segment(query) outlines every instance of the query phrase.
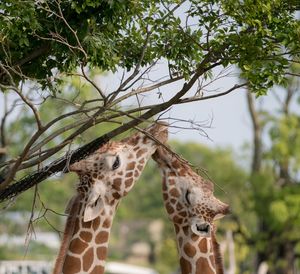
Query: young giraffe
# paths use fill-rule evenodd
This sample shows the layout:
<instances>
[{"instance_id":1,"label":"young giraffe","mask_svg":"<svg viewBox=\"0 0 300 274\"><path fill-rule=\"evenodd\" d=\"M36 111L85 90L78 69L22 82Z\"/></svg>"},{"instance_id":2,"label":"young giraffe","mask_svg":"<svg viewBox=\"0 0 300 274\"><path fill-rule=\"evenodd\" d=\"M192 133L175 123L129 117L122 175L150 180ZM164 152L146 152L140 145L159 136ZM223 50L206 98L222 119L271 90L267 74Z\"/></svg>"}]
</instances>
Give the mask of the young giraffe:
<instances>
[{"instance_id":1,"label":"young giraffe","mask_svg":"<svg viewBox=\"0 0 300 274\"><path fill-rule=\"evenodd\" d=\"M119 142L112 142L107 144L99 149L87 158L73 164L69 169L77 173L80 179L80 182L77 188L77 194L71 200L67 209L69 216L67 221L63 240L57 260L54 269L54 274L66 274L81 273L100 274L104 273L104 267L108 246L108 241L114 215L121 198L129 192L139 177L146 163L158 146L157 142L142 133L138 132L132 136ZM146 130L149 134L162 143L166 142L167 138L167 126L164 124L155 124Z\"/></svg>"},{"instance_id":2,"label":"young giraffe","mask_svg":"<svg viewBox=\"0 0 300 274\"><path fill-rule=\"evenodd\" d=\"M209 181L204 179L195 173L188 164L179 159L160 146L152 157L158 163L163 175L163 196L164 202L167 212L175 227L176 237L180 258L180 265L182 274L219 274L223 273L223 268L219 248L215 238L215 229L213 225L213 221L224 216L229 210L229 206L213 196L213 184Z\"/></svg>"}]
</instances>

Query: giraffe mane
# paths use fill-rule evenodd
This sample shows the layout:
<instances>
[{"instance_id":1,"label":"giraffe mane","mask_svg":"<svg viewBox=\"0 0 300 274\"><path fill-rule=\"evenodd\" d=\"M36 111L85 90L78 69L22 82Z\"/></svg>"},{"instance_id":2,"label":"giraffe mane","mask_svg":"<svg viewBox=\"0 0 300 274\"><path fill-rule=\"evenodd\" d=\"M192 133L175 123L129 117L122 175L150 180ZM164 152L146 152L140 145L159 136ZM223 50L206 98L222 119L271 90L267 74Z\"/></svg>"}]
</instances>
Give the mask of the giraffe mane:
<instances>
[{"instance_id":1,"label":"giraffe mane","mask_svg":"<svg viewBox=\"0 0 300 274\"><path fill-rule=\"evenodd\" d=\"M212 243L214 256L216 268L216 274L224 274L223 264L223 260L220 249L220 244L217 242L215 232L216 234L216 228L215 225L213 230L212 228L211 235Z\"/></svg>"},{"instance_id":2,"label":"giraffe mane","mask_svg":"<svg viewBox=\"0 0 300 274\"><path fill-rule=\"evenodd\" d=\"M74 231L76 218L77 218L78 212L80 209L80 204L79 202L80 194L76 194L76 195L72 197L68 204L66 209L68 214L68 216L65 227L63 237L62 243L56 260L55 265L53 272L53 274L61 274L63 265L66 255L72 235Z\"/></svg>"}]
</instances>

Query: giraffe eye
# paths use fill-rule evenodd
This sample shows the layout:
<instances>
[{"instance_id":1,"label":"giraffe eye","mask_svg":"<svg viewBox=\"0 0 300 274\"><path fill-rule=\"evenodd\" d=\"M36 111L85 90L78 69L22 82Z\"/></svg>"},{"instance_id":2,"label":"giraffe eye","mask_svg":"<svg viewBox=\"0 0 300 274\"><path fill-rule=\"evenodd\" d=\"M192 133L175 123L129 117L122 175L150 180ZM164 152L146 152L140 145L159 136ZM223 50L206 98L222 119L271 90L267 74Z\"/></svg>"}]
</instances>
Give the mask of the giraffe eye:
<instances>
[{"instance_id":1,"label":"giraffe eye","mask_svg":"<svg viewBox=\"0 0 300 274\"><path fill-rule=\"evenodd\" d=\"M188 205L191 205L189 194L190 194L190 192L187 188L187 191L185 193L185 200Z\"/></svg>"},{"instance_id":2,"label":"giraffe eye","mask_svg":"<svg viewBox=\"0 0 300 274\"><path fill-rule=\"evenodd\" d=\"M117 156L112 166L113 171L114 170L117 169L120 165L120 160L119 156Z\"/></svg>"}]
</instances>

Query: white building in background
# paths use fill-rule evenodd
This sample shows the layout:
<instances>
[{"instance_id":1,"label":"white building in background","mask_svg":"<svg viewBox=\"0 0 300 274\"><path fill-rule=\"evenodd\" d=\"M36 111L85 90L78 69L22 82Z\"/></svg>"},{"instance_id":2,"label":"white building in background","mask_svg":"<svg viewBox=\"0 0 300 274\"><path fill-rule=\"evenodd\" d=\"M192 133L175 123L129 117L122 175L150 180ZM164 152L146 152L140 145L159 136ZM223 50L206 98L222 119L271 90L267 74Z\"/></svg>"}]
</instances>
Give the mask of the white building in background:
<instances>
[{"instance_id":1,"label":"white building in background","mask_svg":"<svg viewBox=\"0 0 300 274\"><path fill-rule=\"evenodd\" d=\"M42 261L27 261L23 260L25 261L0 261L0 274L50 274L52 269L53 264L52 262Z\"/></svg>"},{"instance_id":2,"label":"white building in background","mask_svg":"<svg viewBox=\"0 0 300 274\"><path fill-rule=\"evenodd\" d=\"M160 274L154 270L149 268L132 265L122 263L114 262L108 262L105 267L105 273L110 274Z\"/></svg>"},{"instance_id":3,"label":"white building in background","mask_svg":"<svg viewBox=\"0 0 300 274\"><path fill-rule=\"evenodd\" d=\"M0 274L51 274L52 272L53 262L41 261L0 261ZM122 263L114 262L107 262L105 269L105 273L108 274L160 274L154 270L149 268L136 266Z\"/></svg>"}]
</instances>

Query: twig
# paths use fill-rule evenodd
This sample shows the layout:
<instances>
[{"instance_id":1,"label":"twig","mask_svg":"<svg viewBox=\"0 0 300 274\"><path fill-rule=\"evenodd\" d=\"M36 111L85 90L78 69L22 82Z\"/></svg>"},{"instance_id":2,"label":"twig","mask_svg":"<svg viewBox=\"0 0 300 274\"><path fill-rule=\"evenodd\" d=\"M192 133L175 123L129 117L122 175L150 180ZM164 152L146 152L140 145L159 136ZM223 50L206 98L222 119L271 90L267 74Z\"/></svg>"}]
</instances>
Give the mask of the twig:
<instances>
[{"instance_id":1,"label":"twig","mask_svg":"<svg viewBox=\"0 0 300 274\"><path fill-rule=\"evenodd\" d=\"M98 92L100 96L101 96L104 101L103 102L104 105L106 105L107 99L105 95L99 86L87 76L84 70L84 66L82 62L81 65L81 70L84 77Z\"/></svg>"},{"instance_id":2,"label":"twig","mask_svg":"<svg viewBox=\"0 0 300 274\"><path fill-rule=\"evenodd\" d=\"M180 101L181 97L185 95L192 87L199 77L214 65L207 66L212 60L212 56L207 55L199 65L195 73L188 82L184 83L183 87L172 98L165 102L156 105L145 113L139 116L138 119L134 119L123 125L100 137L84 146L73 153L70 160L65 158L60 159L52 163L41 170L21 180L0 192L0 201L3 201L14 196L23 191L40 182L54 173L61 171L65 168L66 163L69 161L71 164L85 157L96 150L97 148L105 143L113 137L120 134L133 127L150 118ZM85 130L92 123L92 119L86 125L82 126L73 134L67 139L72 140L77 133ZM221 62L216 62L215 66L219 65Z\"/></svg>"}]
</instances>

